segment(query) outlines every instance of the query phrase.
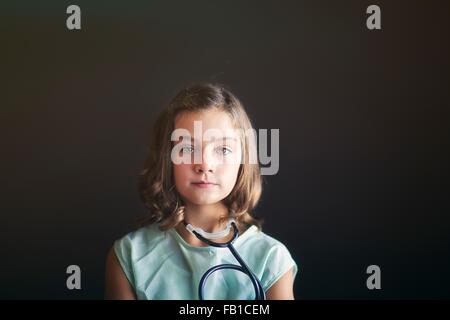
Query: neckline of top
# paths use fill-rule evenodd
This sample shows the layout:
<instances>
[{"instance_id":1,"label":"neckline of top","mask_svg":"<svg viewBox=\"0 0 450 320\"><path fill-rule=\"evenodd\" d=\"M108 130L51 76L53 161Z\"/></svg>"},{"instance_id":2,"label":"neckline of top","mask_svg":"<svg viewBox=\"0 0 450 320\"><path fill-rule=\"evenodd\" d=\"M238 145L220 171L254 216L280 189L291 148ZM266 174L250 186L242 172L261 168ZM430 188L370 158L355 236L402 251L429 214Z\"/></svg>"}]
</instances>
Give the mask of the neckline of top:
<instances>
[{"instance_id":1,"label":"neckline of top","mask_svg":"<svg viewBox=\"0 0 450 320\"><path fill-rule=\"evenodd\" d=\"M178 232L175 228L172 228L167 231L174 236L179 243L180 243L185 247L189 249L201 251L209 251L213 249L220 249L220 248L209 246L202 247L189 244ZM241 242L252 232L258 228L254 225L252 225L240 235L238 236L233 245L235 246L239 244Z\"/></svg>"}]
</instances>

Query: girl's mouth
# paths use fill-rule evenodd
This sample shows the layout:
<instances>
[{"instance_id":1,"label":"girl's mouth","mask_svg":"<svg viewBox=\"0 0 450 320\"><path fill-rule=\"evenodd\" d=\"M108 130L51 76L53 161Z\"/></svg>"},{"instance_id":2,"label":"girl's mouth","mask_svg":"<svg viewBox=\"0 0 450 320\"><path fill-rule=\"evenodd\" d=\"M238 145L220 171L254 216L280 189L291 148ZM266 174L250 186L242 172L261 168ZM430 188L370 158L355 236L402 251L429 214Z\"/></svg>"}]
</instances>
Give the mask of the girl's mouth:
<instances>
[{"instance_id":1,"label":"girl's mouth","mask_svg":"<svg viewBox=\"0 0 450 320\"><path fill-rule=\"evenodd\" d=\"M199 182L193 182L192 184L200 188L210 188L216 186L217 184L210 182L203 181Z\"/></svg>"}]
</instances>

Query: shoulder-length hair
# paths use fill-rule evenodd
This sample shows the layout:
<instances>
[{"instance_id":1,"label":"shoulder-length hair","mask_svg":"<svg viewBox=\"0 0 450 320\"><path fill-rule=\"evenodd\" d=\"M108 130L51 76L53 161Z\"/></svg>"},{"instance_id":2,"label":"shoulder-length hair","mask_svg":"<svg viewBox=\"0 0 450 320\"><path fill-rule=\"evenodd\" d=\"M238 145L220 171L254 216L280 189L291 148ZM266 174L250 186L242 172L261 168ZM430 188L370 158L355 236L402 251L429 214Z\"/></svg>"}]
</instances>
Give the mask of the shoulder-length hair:
<instances>
[{"instance_id":1,"label":"shoulder-length hair","mask_svg":"<svg viewBox=\"0 0 450 320\"><path fill-rule=\"evenodd\" d=\"M171 135L174 129L176 117L185 112L195 112L215 108L225 111L231 118L235 127L241 132L246 132L253 130L251 122L239 99L222 85L206 83L189 86L177 93L163 110L157 118L153 130L152 137L144 167L140 173L138 186L140 198L144 205L149 210L147 215L140 223L140 227L158 222L160 230L165 231L174 227L184 219L184 204L176 190L173 175L173 164L171 160L171 152L172 146ZM239 225L256 225L260 230L264 219L253 217L251 213L261 196L262 188L262 180L258 161L252 164L249 160L250 152L254 152L253 157L257 160L256 149L252 147L252 137L240 134L243 158L239 169L235 186L227 197L222 201L228 209L228 215L237 221Z\"/></svg>"}]
</instances>

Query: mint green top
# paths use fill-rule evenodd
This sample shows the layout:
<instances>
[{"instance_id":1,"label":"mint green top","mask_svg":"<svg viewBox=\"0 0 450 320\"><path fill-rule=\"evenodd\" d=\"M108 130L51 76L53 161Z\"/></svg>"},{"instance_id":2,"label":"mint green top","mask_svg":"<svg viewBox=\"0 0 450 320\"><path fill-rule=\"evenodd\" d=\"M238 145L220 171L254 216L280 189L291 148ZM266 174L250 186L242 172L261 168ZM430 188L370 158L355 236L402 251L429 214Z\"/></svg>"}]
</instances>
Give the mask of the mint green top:
<instances>
[{"instance_id":1,"label":"mint green top","mask_svg":"<svg viewBox=\"0 0 450 320\"><path fill-rule=\"evenodd\" d=\"M210 267L224 263L239 264L228 248L200 247L188 244L174 228L164 232L159 230L158 225L154 224L139 229L126 235L114 243L114 250L124 272L139 299L174 300L197 300L199 283L202 276ZM234 247L247 265L258 278L266 291L283 275L292 268L295 279L298 269L289 251L282 243L261 231L257 227L252 225L238 237L234 243ZM239 271L233 270L220 270L213 273L205 283L204 298L216 300L251 300L255 298L254 289L247 275Z\"/></svg>"}]
</instances>

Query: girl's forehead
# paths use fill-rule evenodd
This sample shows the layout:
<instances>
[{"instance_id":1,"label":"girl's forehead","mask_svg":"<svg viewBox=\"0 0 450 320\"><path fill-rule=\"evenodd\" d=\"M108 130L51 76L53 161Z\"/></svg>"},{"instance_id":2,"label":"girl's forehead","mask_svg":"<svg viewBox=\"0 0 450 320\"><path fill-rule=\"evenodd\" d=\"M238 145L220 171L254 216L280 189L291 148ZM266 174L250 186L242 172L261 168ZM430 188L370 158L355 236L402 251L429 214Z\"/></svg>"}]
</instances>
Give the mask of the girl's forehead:
<instances>
[{"instance_id":1,"label":"girl's forehead","mask_svg":"<svg viewBox=\"0 0 450 320\"><path fill-rule=\"evenodd\" d=\"M185 129L193 133L196 131L201 130L202 132L216 130L221 131L225 134L229 135L229 131L235 131L236 128L232 119L228 113L222 110L216 109L210 109L197 112L184 112L178 115L175 119L174 125L175 129Z\"/></svg>"},{"instance_id":2,"label":"girl's forehead","mask_svg":"<svg viewBox=\"0 0 450 320\"><path fill-rule=\"evenodd\" d=\"M185 112L176 117L174 131L172 134L172 140L174 135L184 141L203 141L207 142L222 141L226 143L236 143L240 145L242 137L242 130L236 128L230 115L221 110L212 109L199 112ZM173 141L177 141L176 137Z\"/></svg>"}]
</instances>

